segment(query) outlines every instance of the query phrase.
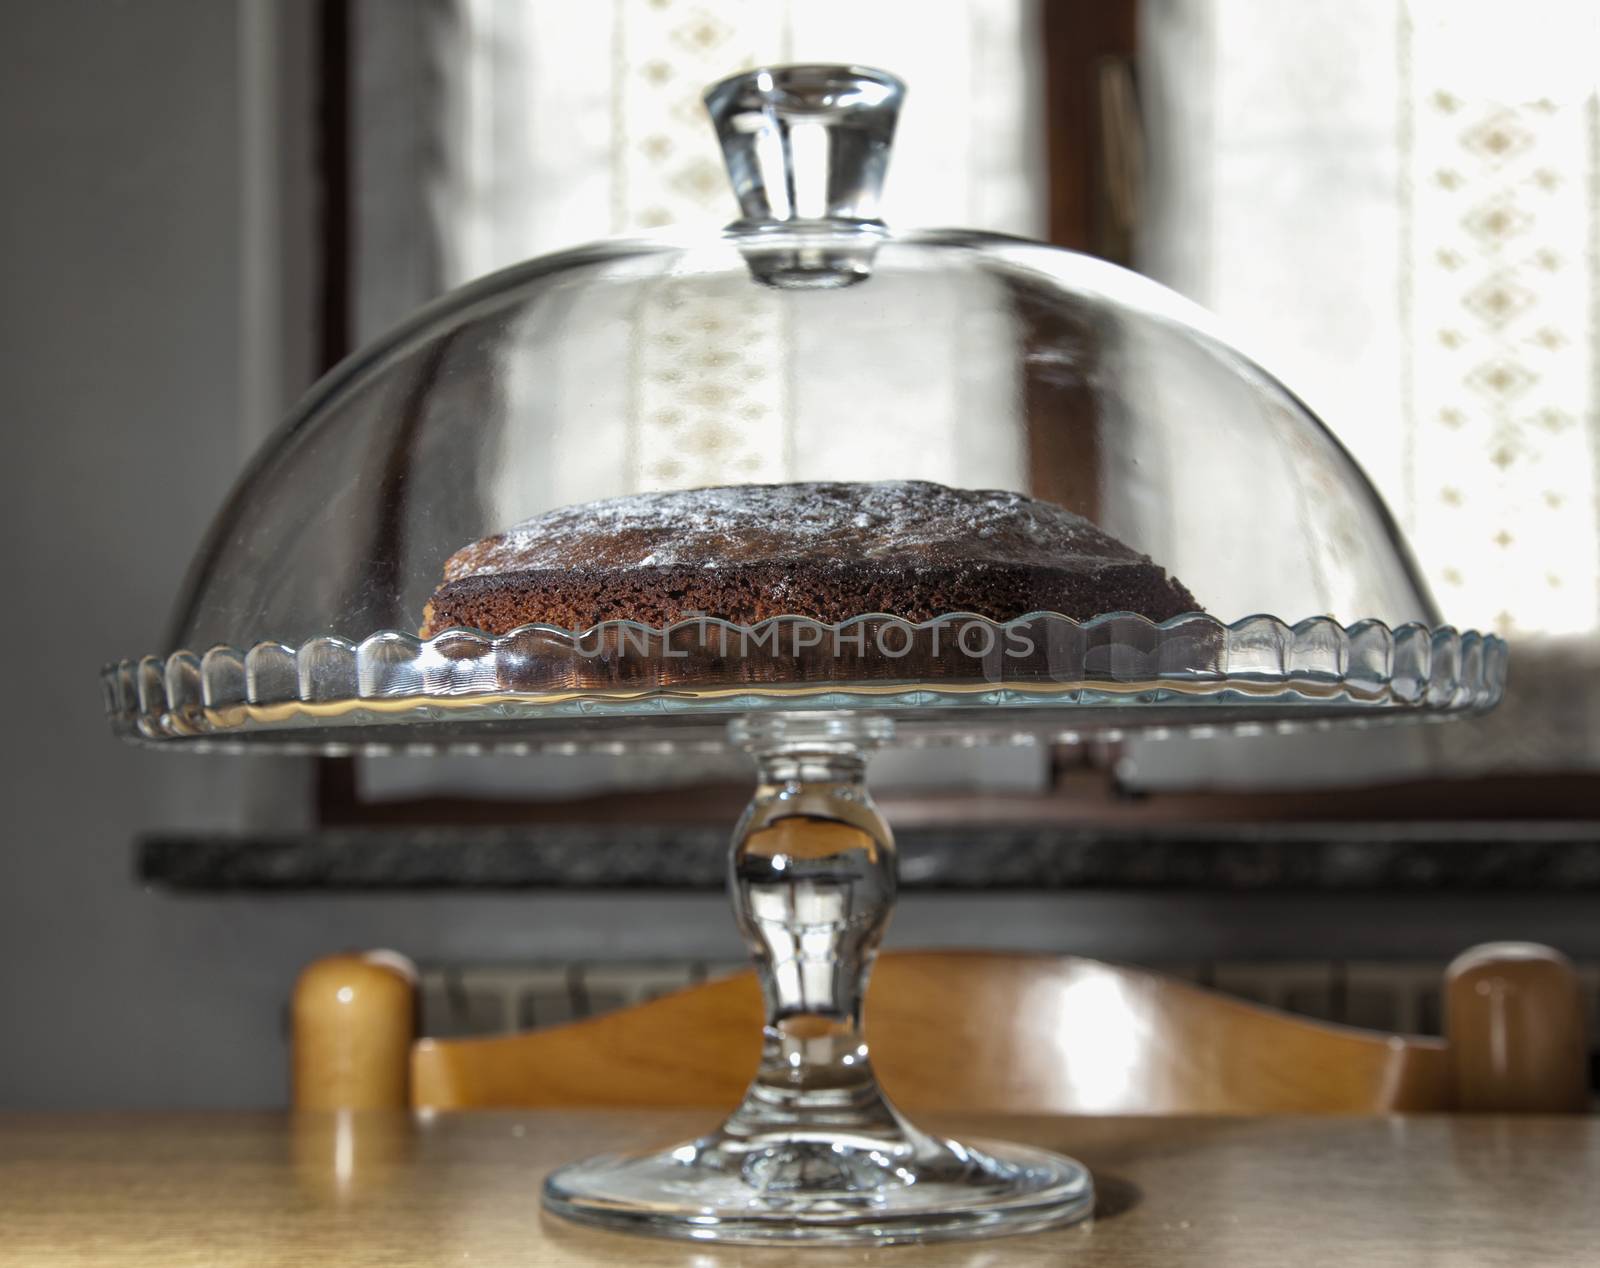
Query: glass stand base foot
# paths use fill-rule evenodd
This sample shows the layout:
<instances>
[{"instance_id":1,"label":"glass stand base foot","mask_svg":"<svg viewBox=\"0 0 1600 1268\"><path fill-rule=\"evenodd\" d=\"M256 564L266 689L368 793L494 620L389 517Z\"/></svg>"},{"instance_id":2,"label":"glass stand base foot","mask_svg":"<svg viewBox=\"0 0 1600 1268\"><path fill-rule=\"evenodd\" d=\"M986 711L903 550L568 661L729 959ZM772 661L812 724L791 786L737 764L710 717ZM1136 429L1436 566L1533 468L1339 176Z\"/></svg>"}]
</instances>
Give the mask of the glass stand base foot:
<instances>
[{"instance_id":1,"label":"glass stand base foot","mask_svg":"<svg viewBox=\"0 0 1600 1268\"><path fill-rule=\"evenodd\" d=\"M1093 1184L1085 1167L1069 1158L1027 1146L984 1142L969 1146L912 1133L898 1141L838 1138L740 1139L721 1133L663 1152L639 1156L603 1156L563 1167L546 1180L543 1199L550 1210L579 1222L635 1233L730 1244L891 1244L1032 1232L1080 1220L1093 1210Z\"/></svg>"}]
</instances>

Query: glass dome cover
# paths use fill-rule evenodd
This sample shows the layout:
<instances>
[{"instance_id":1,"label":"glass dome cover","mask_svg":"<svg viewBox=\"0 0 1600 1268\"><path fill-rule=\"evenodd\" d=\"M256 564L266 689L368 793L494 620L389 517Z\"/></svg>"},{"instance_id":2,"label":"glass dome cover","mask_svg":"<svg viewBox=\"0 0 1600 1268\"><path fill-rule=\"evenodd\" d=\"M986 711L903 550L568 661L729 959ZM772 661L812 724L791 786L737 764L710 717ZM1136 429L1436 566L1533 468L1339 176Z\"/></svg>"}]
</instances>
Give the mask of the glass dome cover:
<instances>
[{"instance_id":1,"label":"glass dome cover","mask_svg":"<svg viewBox=\"0 0 1600 1268\"><path fill-rule=\"evenodd\" d=\"M241 738L311 745L569 743L688 727L693 716L767 708L893 707L959 735L984 730L980 712L1033 704L1027 725L1057 732L1263 720L1391 710L1438 713L1485 707L1498 699L1505 652L1498 640L1444 627L1391 515L1349 454L1300 400L1221 336L1205 313L1156 283L1103 262L1027 240L956 230L894 232L876 217L902 86L888 74L852 67L794 67L734 77L706 93L742 213L720 237L611 240L526 262L447 295L322 379L256 458L222 508L184 583L165 653L108 667L108 706L119 729L147 739ZM861 613L870 646L913 647L906 657L840 656L836 641L758 640L755 656L709 655L704 621L628 645L628 630L449 631L422 639L423 612L452 552L548 509L641 492L758 482L916 480L1029 493L1084 517L1182 581L1205 612L1156 624L1134 614L1018 613L1037 652L1022 664L974 650L1005 642L1006 621L954 648L891 614Z\"/></svg>"}]
</instances>

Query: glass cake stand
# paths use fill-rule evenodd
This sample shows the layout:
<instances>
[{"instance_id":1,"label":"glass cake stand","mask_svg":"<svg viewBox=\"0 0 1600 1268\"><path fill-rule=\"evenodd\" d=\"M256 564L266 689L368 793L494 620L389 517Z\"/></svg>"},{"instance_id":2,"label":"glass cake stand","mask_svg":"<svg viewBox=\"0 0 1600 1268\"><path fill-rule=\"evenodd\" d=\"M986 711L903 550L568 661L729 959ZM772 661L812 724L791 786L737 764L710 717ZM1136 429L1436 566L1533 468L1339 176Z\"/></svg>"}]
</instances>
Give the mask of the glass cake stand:
<instances>
[{"instance_id":1,"label":"glass cake stand","mask_svg":"<svg viewBox=\"0 0 1600 1268\"><path fill-rule=\"evenodd\" d=\"M744 1100L716 1132L660 1153L592 1158L555 1171L543 1189L549 1209L586 1223L705 1241L887 1243L1030 1231L1076 1220L1093 1209L1092 1178L1072 1159L1015 1144L947 1141L910 1126L878 1088L861 1022L865 982L897 897L895 841L865 787L867 755L884 744L1024 742L1108 733L1308 726L1452 717L1493 707L1504 688L1505 645L1495 636L1368 622L1345 628L1324 617L1291 626L1265 615L1230 624L1197 614L1158 624L1122 613L1083 623L1044 612L1001 624L963 613L915 624L876 614L834 626L790 617L747 627L702 620L661 629L616 622L579 634L534 625L500 638L453 630L429 640L390 630L356 644L323 638L294 649L275 643L120 663L106 670L107 705L120 732L148 742L340 752L454 749L673 751L732 743L753 756L758 787L734 834L727 875L736 921L755 958L766 1008L761 1061Z\"/></svg>"},{"instance_id":2,"label":"glass cake stand","mask_svg":"<svg viewBox=\"0 0 1600 1268\"><path fill-rule=\"evenodd\" d=\"M1071 1159L1015 1145L945 1141L909 1126L877 1087L862 1029L862 992L897 892L893 837L865 790L866 756L879 746L1049 741L1115 733L1308 727L1456 717L1493 707L1504 689L1505 644L1443 623L1391 515L1356 463L1302 401L1220 334L1206 314L1145 278L1039 243L961 230L896 231L877 216L902 87L892 75L851 65L754 70L706 93L741 213L720 237L614 240L527 262L444 297L328 374L255 458L198 547L162 653L112 664L102 678L113 729L134 741L173 748L304 751L689 751L734 743L754 758L758 789L734 836L728 875L737 921L754 954L767 1005L763 1056L746 1098L717 1132L663 1153L579 1161L548 1178L545 1202L575 1220L711 1242L880 1243L1027 1231L1082 1218L1093 1206L1091 1178ZM467 629L415 634L450 554L535 513L618 495L709 485L906 478L1027 493L1078 514L1175 575L1210 610L1157 623L1120 611L1081 620L1045 610L1002 622L959 611L917 623L874 612L831 626L793 615L744 626L698 616L661 628L610 620L580 632L535 624L498 635Z\"/></svg>"}]
</instances>

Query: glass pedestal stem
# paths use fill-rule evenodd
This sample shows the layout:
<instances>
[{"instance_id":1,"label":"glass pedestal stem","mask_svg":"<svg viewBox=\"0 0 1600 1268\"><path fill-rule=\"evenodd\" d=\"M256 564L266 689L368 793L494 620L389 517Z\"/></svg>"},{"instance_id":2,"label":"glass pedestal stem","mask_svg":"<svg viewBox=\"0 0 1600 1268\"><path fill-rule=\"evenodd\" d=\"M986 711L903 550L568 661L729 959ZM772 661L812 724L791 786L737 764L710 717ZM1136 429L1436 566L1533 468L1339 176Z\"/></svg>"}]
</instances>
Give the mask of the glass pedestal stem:
<instances>
[{"instance_id":1,"label":"glass pedestal stem","mask_svg":"<svg viewBox=\"0 0 1600 1268\"><path fill-rule=\"evenodd\" d=\"M910 1132L879 1090L861 1028L862 999L873 959L892 912L897 881L893 838L865 789L866 746L861 735L833 741L745 729L746 742L758 762L758 789L733 838L729 883L738 925L755 959L766 1010L761 1064L743 1102L722 1128L730 1148L740 1142L750 1150L745 1169L752 1179L786 1188L831 1176L831 1183L847 1187L868 1179L874 1142L903 1139ZM767 1146L775 1133L782 1143L775 1151Z\"/></svg>"},{"instance_id":2,"label":"glass pedestal stem","mask_svg":"<svg viewBox=\"0 0 1600 1268\"><path fill-rule=\"evenodd\" d=\"M590 1223L692 1239L750 1243L790 1242L885 1243L1031 1231L1084 1217L1093 1205L1088 1172L1070 1159L1017 1145L971 1147L925 1134L908 1124L884 1096L875 1079L862 1029L862 1002L868 974L896 898L894 839L865 790L866 754L890 734L886 719L837 714L770 714L735 722L731 736L757 759L758 787L734 837L729 883L739 927L755 956L767 1014L760 1066L741 1104L715 1133L661 1154L594 1159L562 1168L546 1181L545 1202L560 1214Z\"/></svg>"}]
</instances>

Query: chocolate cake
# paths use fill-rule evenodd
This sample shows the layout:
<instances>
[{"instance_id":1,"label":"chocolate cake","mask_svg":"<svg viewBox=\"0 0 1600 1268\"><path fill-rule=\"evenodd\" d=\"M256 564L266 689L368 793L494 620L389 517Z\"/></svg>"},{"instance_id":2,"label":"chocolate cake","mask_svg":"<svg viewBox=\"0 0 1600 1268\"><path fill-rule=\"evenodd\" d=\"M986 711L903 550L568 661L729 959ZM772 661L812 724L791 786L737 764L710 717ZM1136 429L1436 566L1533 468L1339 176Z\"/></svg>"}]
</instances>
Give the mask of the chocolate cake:
<instances>
[{"instance_id":1,"label":"chocolate cake","mask_svg":"<svg viewBox=\"0 0 1600 1268\"><path fill-rule=\"evenodd\" d=\"M781 615L800 615L831 623L866 613L887 613L915 621L963 611L1003 621L1041 609L1082 619L1109 612L1135 612L1157 621L1200 609L1189 591L1150 560L1062 507L1011 492L966 490L911 482L745 485L634 495L553 510L455 552L424 614L424 637L458 626L498 635L532 622L581 631L600 621L625 618L657 626L700 615L746 624Z\"/></svg>"}]
</instances>

